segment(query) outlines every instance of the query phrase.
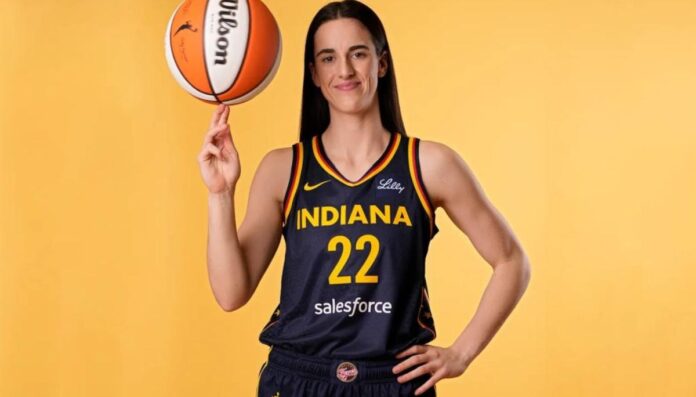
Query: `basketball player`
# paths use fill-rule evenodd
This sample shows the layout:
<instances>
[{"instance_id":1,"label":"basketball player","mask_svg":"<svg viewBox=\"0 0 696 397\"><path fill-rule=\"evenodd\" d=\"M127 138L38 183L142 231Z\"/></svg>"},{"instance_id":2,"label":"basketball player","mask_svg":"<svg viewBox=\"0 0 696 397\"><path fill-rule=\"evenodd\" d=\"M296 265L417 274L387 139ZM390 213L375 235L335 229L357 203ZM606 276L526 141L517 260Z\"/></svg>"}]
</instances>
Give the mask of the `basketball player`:
<instances>
[{"instance_id":1,"label":"basketball player","mask_svg":"<svg viewBox=\"0 0 696 397\"><path fill-rule=\"evenodd\" d=\"M523 293L530 277L528 260L512 231L484 195L470 169L454 150L443 144L407 136L400 114L394 67L384 29L377 15L361 2L349 0L327 4L315 15L307 33L300 140L290 147L272 150L263 158L252 181L246 217L237 231L233 197L241 166L228 126L229 107L221 105L215 111L198 160L209 194L208 270L215 298L226 311L236 310L250 300L276 251L282 234L286 245L280 300L258 338L270 347L267 361L260 367L257 394L264 397L344 396L348 397L436 395L435 385L440 379L460 376L494 335ZM429 345L436 335L425 276L425 259L430 241L438 232L434 212L441 206L495 271L474 318L450 347Z\"/></svg>"}]
</instances>

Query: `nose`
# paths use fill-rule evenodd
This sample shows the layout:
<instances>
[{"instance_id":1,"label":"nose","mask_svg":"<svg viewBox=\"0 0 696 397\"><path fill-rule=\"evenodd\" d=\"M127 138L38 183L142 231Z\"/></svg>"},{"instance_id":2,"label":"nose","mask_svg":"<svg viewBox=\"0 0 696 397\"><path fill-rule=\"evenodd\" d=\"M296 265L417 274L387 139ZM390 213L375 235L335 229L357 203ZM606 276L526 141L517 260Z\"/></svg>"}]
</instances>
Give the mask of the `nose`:
<instances>
[{"instance_id":1,"label":"nose","mask_svg":"<svg viewBox=\"0 0 696 397\"><path fill-rule=\"evenodd\" d=\"M351 62L350 57L344 57L340 64L340 68L339 72L342 78L347 78L351 77L354 73L354 69Z\"/></svg>"}]
</instances>

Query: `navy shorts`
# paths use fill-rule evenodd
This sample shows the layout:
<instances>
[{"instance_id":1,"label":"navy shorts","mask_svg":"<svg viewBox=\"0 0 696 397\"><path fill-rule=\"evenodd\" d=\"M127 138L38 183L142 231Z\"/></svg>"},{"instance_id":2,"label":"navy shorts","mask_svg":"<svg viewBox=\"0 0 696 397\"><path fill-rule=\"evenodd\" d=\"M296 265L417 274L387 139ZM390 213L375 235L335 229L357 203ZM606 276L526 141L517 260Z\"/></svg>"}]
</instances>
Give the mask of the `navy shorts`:
<instances>
[{"instance_id":1,"label":"navy shorts","mask_svg":"<svg viewBox=\"0 0 696 397\"><path fill-rule=\"evenodd\" d=\"M430 378L430 374L426 374L404 383L399 383L396 379L417 367L408 368L397 375L392 372L392 368L407 358L379 361L313 357L300 354L273 346L270 350L267 361L262 365L259 373L257 397L401 397L414 396L415 391ZM435 385L418 396L429 397L436 397Z\"/></svg>"}]
</instances>

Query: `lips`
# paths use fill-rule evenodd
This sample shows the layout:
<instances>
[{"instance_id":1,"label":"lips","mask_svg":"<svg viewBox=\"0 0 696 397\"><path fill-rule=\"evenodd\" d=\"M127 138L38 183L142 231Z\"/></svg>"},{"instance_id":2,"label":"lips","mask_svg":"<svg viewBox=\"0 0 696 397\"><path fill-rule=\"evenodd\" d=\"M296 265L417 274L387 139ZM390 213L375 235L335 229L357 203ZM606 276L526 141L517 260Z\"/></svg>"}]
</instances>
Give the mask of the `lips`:
<instances>
[{"instance_id":1,"label":"lips","mask_svg":"<svg viewBox=\"0 0 696 397\"><path fill-rule=\"evenodd\" d=\"M351 90L359 85L359 82L346 82L335 86L337 89L347 91Z\"/></svg>"}]
</instances>

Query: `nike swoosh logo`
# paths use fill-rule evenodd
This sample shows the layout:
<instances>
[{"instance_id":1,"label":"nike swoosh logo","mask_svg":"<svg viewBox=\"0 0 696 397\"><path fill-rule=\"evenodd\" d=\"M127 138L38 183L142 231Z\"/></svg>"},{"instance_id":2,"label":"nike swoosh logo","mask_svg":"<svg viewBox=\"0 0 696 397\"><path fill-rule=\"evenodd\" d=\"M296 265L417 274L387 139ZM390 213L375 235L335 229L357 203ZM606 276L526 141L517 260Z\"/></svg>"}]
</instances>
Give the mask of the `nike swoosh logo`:
<instances>
[{"instance_id":1,"label":"nike swoosh logo","mask_svg":"<svg viewBox=\"0 0 696 397\"><path fill-rule=\"evenodd\" d=\"M304 188L305 191L310 191L315 189L324 184L331 181L329 180L331 179L320 182L314 185L309 185L309 183L307 182L305 183Z\"/></svg>"}]
</instances>

